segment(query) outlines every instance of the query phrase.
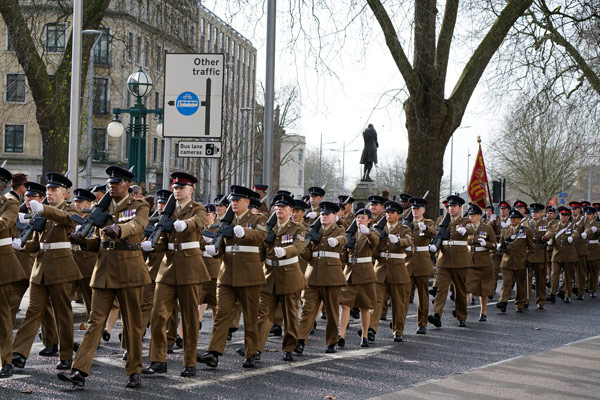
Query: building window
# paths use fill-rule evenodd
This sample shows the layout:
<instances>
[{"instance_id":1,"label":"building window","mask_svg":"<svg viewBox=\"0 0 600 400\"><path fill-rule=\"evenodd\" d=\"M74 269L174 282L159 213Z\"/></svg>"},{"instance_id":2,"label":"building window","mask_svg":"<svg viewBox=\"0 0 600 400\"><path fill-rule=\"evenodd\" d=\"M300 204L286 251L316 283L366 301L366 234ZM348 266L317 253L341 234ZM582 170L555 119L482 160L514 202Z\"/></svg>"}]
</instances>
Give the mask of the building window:
<instances>
[{"instance_id":1,"label":"building window","mask_svg":"<svg viewBox=\"0 0 600 400\"><path fill-rule=\"evenodd\" d=\"M303 156L304 148L303 150L302 148L298 150L298 162L302 162L303 160Z\"/></svg>"},{"instance_id":2,"label":"building window","mask_svg":"<svg viewBox=\"0 0 600 400\"><path fill-rule=\"evenodd\" d=\"M158 138L154 137L153 140L153 164L156 165L158 161Z\"/></svg>"},{"instance_id":3,"label":"building window","mask_svg":"<svg viewBox=\"0 0 600 400\"><path fill-rule=\"evenodd\" d=\"M24 74L7 74L6 89L6 102L25 103L25 98L26 80Z\"/></svg>"},{"instance_id":4,"label":"building window","mask_svg":"<svg viewBox=\"0 0 600 400\"><path fill-rule=\"evenodd\" d=\"M160 161L161 166L164 162L164 151L163 151L165 144L165 140L163 139L161 139L161 143L160 160Z\"/></svg>"},{"instance_id":5,"label":"building window","mask_svg":"<svg viewBox=\"0 0 600 400\"><path fill-rule=\"evenodd\" d=\"M46 24L46 52L60 52L64 51L65 47L65 41L66 37L65 32L65 26L62 24Z\"/></svg>"},{"instance_id":6,"label":"building window","mask_svg":"<svg viewBox=\"0 0 600 400\"><path fill-rule=\"evenodd\" d=\"M95 162L103 162L107 161L107 155L108 151L107 146L107 133L105 128L93 128L92 133L92 160Z\"/></svg>"},{"instance_id":7,"label":"building window","mask_svg":"<svg viewBox=\"0 0 600 400\"><path fill-rule=\"evenodd\" d=\"M154 107L156 108L160 108L160 93L157 91L155 91L155 98Z\"/></svg>"},{"instance_id":8,"label":"building window","mask_svg":"<svg viewBox=\"0 0 600 400\"><path fill-rule=\"evenodd\" d=\"M163 54L162 49L162 48L160 45L156 44L155 47L155 68L157 71L161 71L162 59Z\"/></svg>"},{"instance_id":9,"label":"building window","mask_svg":"<svg viewBox=\"0 0 600 400\"><path fill-rule=\"evenodd\" d=\"M94 88L93 107L93 111L95 115L103 115L108 113L108 78L94 78Z\"/></svg>"},{"instance_id":10,"label":"building window","mask_svg":"<svg viewBox=\"0 0 600 400\"><path fill-rule=\"evenodd\" d=\"M132 61L133 55L134 36L132 32L128 32L127 51L127 59L128 61Z\"/></svg>"},{"instance_id":11,"label":"building window","mask_svg":"<svg viewBox=\"0 0 600 400\"><path fill-rule=\"evenodd\" d=\"M142 44L142 39L140 36L136 36L136 63L137 65L141 65L141 56L142 48L141 50Z\"/></svg>"},{"instance_id":12,"label":"building window","mask_svg":"<svg viewBox=\"0 0 600 400\"><path fill-rule=\"evenodd\" d=\"M4 153L23 153L24 147L24 125L12 125L6 124L4 127Z\"/></svg>"},{"instance_id":13,"label":"building window","mask_svg":"<svg viewBox=\"0 0 600 400\"><path fill-rule=\"evenodd\" d=\"M303 186L303 171L304 170L300 169L298 171L298 177L297 186Z\"/></svg>"},{"instance_id":14,"label":"building window","mask_svg":"<svg viewBox=\"0 0 600 400\"><path fill-rule=\"evenodd\" d=\"M195 44L195 27L193 24L190 29L191 29L190 34L190 45L193 47Z\"/></svg>"},{"instance_id":15,"label":"building window","mask_svg":"<svg viewBox=\"0 0 600 400\"><path fill-rule=\"evenodd\" d=\"M94 63L102 65L109 65L109 38L107 30L102 30L105 32L101 36L99 41L94 49Z\"/></svg>"},{"instance_id":16,"label":"building window","mask_svg":"<svg viewBox=\"0 0 600 400\"><path fill-rule=\"evenodd\" d=\"M144 39L144 66L147 67L149 66L150 58L150 43L148 39Z\"/></svg>"},{"instance_id":17,"label":"building window","mask_svg":"<svg viewBox=\"0 0 600 400\"><path fill-rule=\"evenodd\" d=\"M156 22L157 28L161 29L160 28L162 23L162 9L161 5L157 5L156 12Z\"/></svg>"},{"instance_id":18,"label":"building window","mask_svg":"<svg viewBox=\"0 0 600 400\"><path fill-rule=\"evenodd\" d=\"M14 51L14 46L12 42L11 36L7 28L7 37L6 39L7 51Z\"/></svg>"}]
</instances>

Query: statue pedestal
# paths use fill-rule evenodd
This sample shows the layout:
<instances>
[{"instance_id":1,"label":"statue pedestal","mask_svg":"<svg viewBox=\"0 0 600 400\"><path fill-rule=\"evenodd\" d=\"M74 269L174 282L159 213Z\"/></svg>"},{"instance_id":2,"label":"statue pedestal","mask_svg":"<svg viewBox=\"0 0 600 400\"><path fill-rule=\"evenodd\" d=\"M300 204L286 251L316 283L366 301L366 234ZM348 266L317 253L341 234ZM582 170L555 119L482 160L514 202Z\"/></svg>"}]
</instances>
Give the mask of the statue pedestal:
<instances>
[{"instance_id":1,"label":"statue pedestal","mask_svg":"<svg viewBox=\"0 0 600 400\"><path fill-rule=\"evenodd\" d=\"M375 182L371 181L363 181L361 180L352 192L352 196L355 200L355 202L363 202L366 204L368 200L368 196L376 194Z\"/></svg>"}]
</instances>

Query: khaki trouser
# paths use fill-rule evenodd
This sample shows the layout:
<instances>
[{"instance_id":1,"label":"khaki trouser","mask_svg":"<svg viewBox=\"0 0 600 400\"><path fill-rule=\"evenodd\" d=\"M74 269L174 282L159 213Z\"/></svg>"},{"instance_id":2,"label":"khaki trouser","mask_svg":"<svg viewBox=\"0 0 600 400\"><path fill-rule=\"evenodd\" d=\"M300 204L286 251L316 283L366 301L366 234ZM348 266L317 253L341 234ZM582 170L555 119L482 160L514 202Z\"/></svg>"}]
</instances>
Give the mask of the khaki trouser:
<instances>
[{"instance_id":1,"label":"khaki trouser","mask_svg":"<svg viewBox=\"0 0 600 400\"><path fill-rule=\"evenodd\" d=\"M538 305L544 306L546 302L546 263L530 263L527 286L527 304L531 303L530 302L532 289L532 278L535 277L535 281L536 287L535 291L536 293L536 298L535 303Z\"/></svg>"},{"instance_id":2,"label":"khaki trouser","mask_svg":"<svg viewBox=\"0 0 600 400\"><path fill-rule=\"evenodd\" d=\"M91 300L92 290L90 286L91 278L89 278L83 278L75 282L74 289L79 289L79 293L80 293L84 303L86 310L86 316L89 321L91 310Z\"/></svg>"},{"instance_id":3,"label":"khaki trouser","mask_svg":"<svg viewBox=\"0 0 600 400\"><path fill-rule=\"evenodd\" d=\"M229 328L233 328L237 330L239 327L240 320L242 309L239 301L235 301L231 314L231 319L230 323Z\"/></svg>"},{"instance_id":4,"label":"khaki trouser","mask_svg":"<svg viewBox=\"0 0 600 400\"><path fill-rule=\"evenodd\" d=\"M72 360L73 356L73 340L74 336L73 315L71 305L71 295L73 292L74 282L69 282L52 285L41 285L30 283L29 303L25 318L16 335L13 344L13 352L19 353L28 358L32 345L41 323L48 302L52 303L56 319L59 337L58 341L60 346L60 360Z\"/></svg>"},{"instance_id":5,"label":"khaki trouser","mask_svg":"<svg viewBox=\"0 0 600 400\"><path fill-rule=\"evenodd\" d=\"M370 315L371 316L369 328L377 332L379 325L379 317L384 304L387 300L388 295L391 299L392 317L392 329L394 335L403 335L404 327L407 311L407 307L409 300L412 283L408 283L397 284L383 283L385 284L376 283L376 293L377 301L375 309L371 310Z\"/></svg>"},{"instance_id":6,"label":"khaki trouser","mask_svg":"<svg viewBox=\"0 0 600 400\"><path fill-rule=\"evenodd\" d=\"M72 368L88 375L96 350L105 326L106 320L116 296L119 304L123 323L123 333L127 335L126 346L128 353L126 365L126 374L130 375L135 373L140 374L142 367L142 336L143 330L140 313L143 286L113 289L92 289L92 311L88 326L73 363Z\"/></svg>"},{"instance_id":7,"label":"khaki trouser","mask_svg":"<svg viewBox=\"0 0 600 400\"><path fill-rule=\"evenodd\" d=\"M559 280L561 272L564 272L563 277L563 284L566 297L571 297L572 293L572 285L573 275L574 269L577 263L575 262L556 262L552 261L551 286L551 294L556 294L559 286Z\"/></svg>"},{"instance_id":8,"label":"khaki trouser","mask_svg":"<svg viewBox=\"0 0 600 400\"><path fill-rule=\"evenodd\" d=\"M451 283L454 284L455 289L454 298L456 317L459 320L466 320L467 316L467 300L466 279L468 272L468 268L452 268L438 267L438 289L434 303L434 313L438 313L441 318L447 298L449 287Z\"/></svg>"},{"instance_id":9,"label":"khaki trouser","mask_svg":"<svg viewBox=\"0 0 600 400\"><path fill-rule=\"evenodd\" d=\"M299 323L298 338L306 340L312 328L317 316L321 302L322 301L327 315L326 326L326 346L337 345L338 337L339 307L339 298L341 291L341 286L308 286L302 295L302 308Z\"/></svg>"},{"instance_id":10,"label":"khaki trouser","mask_svg":"<svg viewBox=\"0 0 600 400\"><path fill-rule=\"evenodd\" d=\"M500 302L508 302L513 287L516 282L515 306L517 308L523 308L527 303L527 290L526 286L527 282L527 269L514 270L502 269L502 275L503 283L501 291Z\"/></svg>"},{"instance_id":11,"label":"khaki trouser","mask_svg":"<svg viewBox=\"0 0 600 400\"><path fill-rule=\"evenodd\" d=\"M11 284L0 285L0 361L1 365L10 364L12 363L12 334L13 326L10 306L12 291Z\"/></svg>"},{"instance_id":12,"label":"khaki trouser","mask_svg":"<svg viewBox=\"0 0 600 400\"><path fill-rule=\"evenodd\" d=\"M418 299L418 317L417 319L418 327L426 327L428 322L429 303L429 299L428 286L429 276L425 275L426 276L411 276L412 287L416 288ZM405 303L405 314L409 313L408 312L409 302ZM413 296L412 292L410 298L412 298Z\"/></svg>"},{"instance_id":13,"label":"khaki trouser","mask_svg":"<svg viewBox=\"0 0 600 400\"><path fill-rule=\"evenodd\" d=\"M600 259L598 260L591 260L593 261L588 260L589 265L588 272L588 289L590 294L595 293L597 289L600 269Z\"/></svg>"},{"instance_id":14,"label":"khaki trouser","mask_svg":"<svg viewBox=\"0 0 600 400\"><path fill-rule=\"evenodd\" d=\"M285 323L285 328L282 345L282 350L289 352L293 351L297 344L298 334L298 305L300 297L299 292L282 295L278 295L261 292L258 316L258 350L263 352L269 333L271 325L275 320L278 309L282 314L282 318Z\"/></svg>"},{"instance_id":15,"label":"khaki trouser","mask_svg":"<svg viewBox=\"0 0 600 400\"><path fill-rule=\"evenodd\" d=\"M494 294L496 292L498 281L498 277L501 271L500 270L500 263L501 265L502 256L498 256L494 254L493 256L492 254L493 273L495 278L494 290Z\"/></svg>"},{"instance_id":16,"label":"khaki trouser","mask_svg":"<svg viewBox=\"0 0 600 400\"><path fill-rule=\"evenodd\" d=\"M273 320L272 319L273 324L277 325L281 327L283 326L283 322L284 320L282 308L282 304L280 301L277 306ZM300 297L298 297L299 301Z\"/></svg>"},{"instance_id":17,"label":"khaki trouser","mask_svg":"<svg viewBox=\"0 0 600 400\"><path fill-rule=\"evenodd\" d=\"M244 322L245 352L245 358L248 359L256 354L257 349L258 337L257 327L258 321L258 312L261 289L261 285L239 287L235 287L226 285L217 285L217 305L212 334L208 349L223 355L225 348L227 335L232 319L232 314L235 302L239 300L241 310L243 314Z\"/></svg>"},{"instance_id":18,"label":"khaki trouser","mask_svg":"<svg viewBox=\"0 0 600 400\"><path fill-rule=\"evenodd\" d=\"M578 296L583 297L585 293L586 283L589 273L588 267L587 256L585 255L583 256L578 256L578 262L576 266L577 270L577 278Z\"/></svg>"},{"instance_id":19,"label":"khaki trouser","mask_svg":"<svg viewBox=\"0 0 600 400\"><path fill-rule=\"evenodd\" d=\"M148 358L152 362L165 362L167 353L167 334L166 329L168 320L172 314L175 303L179 300L182 318L184 347L183 346L184 353L183 362L186 367L196 365L196 354L198 338L198 329L199 323L198 304L202 288L202 284L196 284L172 286L173 285L163 284L159 282L156 286L152 316L150 353Z\"/></svg>"},{"instance_id":20,"label":"khaki trouser","mask_svg":"<svg viewBox=\"0 0 600 400\"><path fill-rule=\"evenodd\" d=\"M43 315L41 324L42 342L44 346L51 347L58 344L58 335L55 317L51 302L47 302L45 311ZM12 325L14 328L16 321L16 317L18 313L22 299L24 295L29 287L29 280L23 280L18 282L14 282L12 285L12 291L10 305L12 317Z\"/></svg>"}]
</instances>

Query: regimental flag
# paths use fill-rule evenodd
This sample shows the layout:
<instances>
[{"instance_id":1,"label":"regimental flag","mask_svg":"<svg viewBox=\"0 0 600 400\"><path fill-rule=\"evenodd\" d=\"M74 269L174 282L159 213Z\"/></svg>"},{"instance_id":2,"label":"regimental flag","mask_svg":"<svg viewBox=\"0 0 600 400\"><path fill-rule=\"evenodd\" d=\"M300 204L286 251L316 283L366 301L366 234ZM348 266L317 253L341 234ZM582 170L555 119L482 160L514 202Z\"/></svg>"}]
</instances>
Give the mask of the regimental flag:
<instances>
[{"instance_id":1,"label":"regimental flag","mask_svg":"<svg viewBox=\"0 0 600 400\"><path fill-rule=\"evenodd\" d=\"M556 196L553 196L551 200L550 198L549 205L554 207L555 205L556 207Z\"/></svg>"},{"instance_id":2,"label":"regimental flag","mask_svg":"<svg viewBox=\"0 0 600 400\"><path fill-rule=\"evenodd\" d=\"M469 182L468 191L471 202L476 204L483 209L486 207L486 188L488 181L481 146L479 144L479 149L473 169L471 177Z\"/></svg>"}]
</instances>

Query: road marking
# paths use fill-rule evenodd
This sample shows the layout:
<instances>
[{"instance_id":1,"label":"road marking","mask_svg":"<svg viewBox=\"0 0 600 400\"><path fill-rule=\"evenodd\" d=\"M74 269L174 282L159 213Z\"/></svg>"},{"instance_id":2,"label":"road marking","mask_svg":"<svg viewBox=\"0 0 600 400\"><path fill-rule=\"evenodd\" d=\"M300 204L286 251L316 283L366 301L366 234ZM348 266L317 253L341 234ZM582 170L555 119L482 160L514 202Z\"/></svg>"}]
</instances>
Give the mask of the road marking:
<instances>
[{"instance_id":1,"label":"road marking","mask_svg":"<svg viewBox=\"0 0 600 400\"><path fill-rule=\"evenodd\" d=\"M184 384L174 384L169 387L180 389L188 389L212 385L269 374L274 372L278 372L324 362L335 360L376 355L387 350L391 349L394 345L387 345L387 346L370 349L363 349L339 352L333 354L329 354L312 359L281 364L239 373L235 373L204 381L195 381Z\"/></svg>"}]
</instances>

